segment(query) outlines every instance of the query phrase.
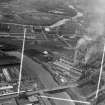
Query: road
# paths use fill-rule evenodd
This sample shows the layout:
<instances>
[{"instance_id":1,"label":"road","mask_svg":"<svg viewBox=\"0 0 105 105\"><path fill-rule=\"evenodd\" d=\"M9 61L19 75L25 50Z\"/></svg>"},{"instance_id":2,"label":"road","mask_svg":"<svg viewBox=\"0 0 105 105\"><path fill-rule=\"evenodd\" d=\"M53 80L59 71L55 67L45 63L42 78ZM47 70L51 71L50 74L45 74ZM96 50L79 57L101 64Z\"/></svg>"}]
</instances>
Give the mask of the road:
<instances>
[{"instance_id":1,"label":"road","mask_svg":"<svg viewBox=\"0 0 105 105\"><path fill-rule=\"evenodd\" d=\"M33 75L35 72L35 76L37 74L40 79L41 83L43 83L44 87L46 88L50 88L50 89L59 86L57 84L53 79L49 72L46 70L39 64L34 61L28 57L24 55L23 66L24 67L30 68L29 69L31 73L32 70ZM52 97L56 97L68 99L71 99L69 95L65 92L60 93L54 94L53 93ZM54 103L57 105L76 105L72 102L62 101L58 100L54 100ZM8 53L11 54L19 58L21 57L21 54L18 52L12 52Z\"/></svg>"}]
</instances>

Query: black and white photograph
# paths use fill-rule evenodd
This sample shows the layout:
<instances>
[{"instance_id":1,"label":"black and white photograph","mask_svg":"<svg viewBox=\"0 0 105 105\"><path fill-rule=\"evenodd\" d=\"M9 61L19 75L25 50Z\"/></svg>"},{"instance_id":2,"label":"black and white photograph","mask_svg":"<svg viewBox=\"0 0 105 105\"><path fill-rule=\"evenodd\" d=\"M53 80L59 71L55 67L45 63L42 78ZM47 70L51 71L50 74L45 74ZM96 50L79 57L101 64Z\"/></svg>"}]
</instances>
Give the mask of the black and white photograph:
<instances>
[{"instance_id":1,"label":"black and white photograph","mask_svg":"<svg viewBox=\"0 0 105 105\"><path fill-rule=\"evenodd\" d=\"M0 105L105 105L105 0L0 0Z\"/></svg>"}]
</instances>

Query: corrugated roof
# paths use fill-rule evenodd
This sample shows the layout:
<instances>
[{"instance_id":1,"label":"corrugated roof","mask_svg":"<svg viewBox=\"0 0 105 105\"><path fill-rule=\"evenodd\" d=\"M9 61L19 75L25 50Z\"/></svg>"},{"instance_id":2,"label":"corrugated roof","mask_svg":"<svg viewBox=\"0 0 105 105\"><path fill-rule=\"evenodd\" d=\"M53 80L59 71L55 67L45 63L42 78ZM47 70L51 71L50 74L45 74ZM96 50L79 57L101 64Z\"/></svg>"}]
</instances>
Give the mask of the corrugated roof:
<instances>
[{"instance_id":1,"label":"corrugated roof","mask_svg":"<svg viewBox=\"0 0 105 105\"><path fill-rule=\"evenodd\" d=\"M19 63L19 59L15 58L17 57L6 55L8 54L2 53L0 51L0 66L7 65L8 65L12 64L10 65L15 64Z\"/></svg>"}]
</instances>

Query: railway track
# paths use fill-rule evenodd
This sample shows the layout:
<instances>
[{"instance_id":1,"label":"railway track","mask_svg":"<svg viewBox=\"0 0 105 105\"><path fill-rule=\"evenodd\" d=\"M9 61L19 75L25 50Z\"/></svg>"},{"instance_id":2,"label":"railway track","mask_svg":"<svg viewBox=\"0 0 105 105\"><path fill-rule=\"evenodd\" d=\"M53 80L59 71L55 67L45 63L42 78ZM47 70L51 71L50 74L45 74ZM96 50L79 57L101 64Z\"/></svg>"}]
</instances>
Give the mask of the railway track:
<instances>
[{"instance_id":1,"label":"railway track","mask_svg":"<svg viewBox=\"0 0 105 105\"><path fill-rule=\"evenodd\" d=\"M21 94L27 94L25 95L30 96L36 94L44 93L48 93L56 91L59 91L67 89L71 87L76 87L72 85L68 85L66 86L60 86L50 89L44 89L36 91L20 91L20 93L16 92L6 94L0 95L0 100L11 98L17 97Z\"/></svg>"}]
</instances>

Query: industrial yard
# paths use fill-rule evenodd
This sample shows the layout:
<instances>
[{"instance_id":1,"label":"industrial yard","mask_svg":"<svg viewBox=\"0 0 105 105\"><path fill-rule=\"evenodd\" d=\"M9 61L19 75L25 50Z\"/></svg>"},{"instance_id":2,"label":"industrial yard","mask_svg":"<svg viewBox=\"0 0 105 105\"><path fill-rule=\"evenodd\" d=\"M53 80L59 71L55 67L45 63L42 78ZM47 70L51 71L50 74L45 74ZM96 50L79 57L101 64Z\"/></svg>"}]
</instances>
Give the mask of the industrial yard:
<instances>
[{"instance_id":1,"label":"industrial yard","mask_svg":"<svg viewBox=\"0 0 105 105\"><path fill-rule=\"evenodd\" d=\"M105 12L105 0L0 0L0 105L104 105L105 103L105 34L105 24L104 20Z\"/></svg>"}]
</instances>

